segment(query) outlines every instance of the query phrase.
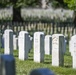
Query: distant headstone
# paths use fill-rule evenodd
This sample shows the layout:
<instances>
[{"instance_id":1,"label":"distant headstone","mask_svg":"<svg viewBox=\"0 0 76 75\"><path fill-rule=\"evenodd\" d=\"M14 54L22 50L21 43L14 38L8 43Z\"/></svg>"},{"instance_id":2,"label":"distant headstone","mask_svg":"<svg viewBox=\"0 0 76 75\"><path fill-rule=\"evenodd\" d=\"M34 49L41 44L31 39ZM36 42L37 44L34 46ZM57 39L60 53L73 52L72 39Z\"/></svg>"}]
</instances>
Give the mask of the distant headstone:
<instances>
[{"instance_id":1,"label":"distant headstone","mask_svg":"<svg viewBox=\"0 0 76 75\"><path fill-rule=\"evenodd\" d=\"M39 63L44 61L44 33L42 32L35 32L34 35L34 60L35 62L39 62Z\"/></svg>"},{"instance_id":2,"label":"distant headstone","mask_svg":"<svg viewBox=\"0 0 76 75\"><path fill-rule=\"evenodd\" d=\"M24 60L28 59L28 55L29 47L28 43L29 39L28 40L29 36L27 31L21 31L19 34L18 41L19 45L18 43L19 47L19 59Z\"/></svg>"},{"instance_id":3,"label":"distant headstone","mask_svg":"<svg viewBox=\"0 0 76 75\"><path fill-rule=\"evenodd\" d=\"M29 34L29 43L28 41L29 45L29 53L32 48L33 44L33 39Z\"/></svg>"},{"instance_id":4,"label":"distant headstone","mask_svg":"<svg viewBox=\"0 0 76 75\"><path fill-rule=\"evenodd\" d=\"M45 38L45 54L50 55L52 51L52 36L50 35L46 35Z\"/></svg>"},{"instance_id":5,"label":"distant headstone","mask_svg":"<svg viewBox=\"0 0 76 75\"><path fill-rule=\"evenodd\" d=\"M33 37L30 37L31 45L31 49L33 46Z\"/></svg>"},{"instance_id":6,"label":"distant headstone","mask_svg":"<svg viewBox=\"0 0 76 75\"><path fill-rule=\"evenodd\" d=\"M64 64L64 36L60 34L56 34L52 35L52 65L55 66L63 66Z\"/></svg>"},{"instance_id":7,"label":"distant headstone","mask_svg":"<svg viewBox=\"0 0 76 75\"><path fill-rule=\"evenodd\" d=\"M4 54L13 54L13 31L10 29L6 29L4 33L4 38L5 36L4 43Z\"/></svg>"},{"instance_id":8,"label":"distant headstone","mask_svg":"<svg viewBox=\"0 0 76 75\"><path fill-rule=\"evenodd\" d=\"M35 69L31 71L30 75L55 75L52 71L46 68L38 68L40 69Z\"/></svg>"},{"instance_id":9,"label":"distant headstone","mask_svg":"<svg viewBox=\"0 0 76 75\"><path fill-rule=\"evenodd\" d=\"M13 34L13 49L16 50L18 49L18 39L15 34L14 36Z\"/></svg>"},{"instance_id":10,"label":"distant headstone","mask_svg":"<svg viewBox=\"0 0 76 75\"><path fill-rule=\"evenodd\" d=\"M46 0L41 0L42 7L44 10L47 6L47 4Z\"/></svg>"},{"instance_id":11,"label":"distant headstone","mask_svg":"<svg viewBox=\"0 0 76 75\"><path fill-rule=\"evenodd\" d=\"M0 75L15 75L15 60L13 56L11 55L0 55Z\"/></svg>"}]
</instances>

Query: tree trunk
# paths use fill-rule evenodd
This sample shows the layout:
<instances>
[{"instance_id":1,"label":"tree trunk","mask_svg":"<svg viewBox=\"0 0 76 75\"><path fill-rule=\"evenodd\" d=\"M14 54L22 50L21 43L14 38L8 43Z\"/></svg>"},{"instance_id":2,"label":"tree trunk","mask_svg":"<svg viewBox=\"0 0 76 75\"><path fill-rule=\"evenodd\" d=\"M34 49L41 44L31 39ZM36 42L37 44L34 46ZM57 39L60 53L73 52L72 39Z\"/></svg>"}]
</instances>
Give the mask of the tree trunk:
<instances>
[{"instance_id":1,"label":"tree trunk","mask_svg":"<svg viewBox=\"0 0 76 75\"><path fill-rule=\"evenodd\" d=\"M13 7L13 21L15 21L19 22L23 21L22 17L21 16L21 7L16 7L18 8Z\"/></svg>"}]
</instances>

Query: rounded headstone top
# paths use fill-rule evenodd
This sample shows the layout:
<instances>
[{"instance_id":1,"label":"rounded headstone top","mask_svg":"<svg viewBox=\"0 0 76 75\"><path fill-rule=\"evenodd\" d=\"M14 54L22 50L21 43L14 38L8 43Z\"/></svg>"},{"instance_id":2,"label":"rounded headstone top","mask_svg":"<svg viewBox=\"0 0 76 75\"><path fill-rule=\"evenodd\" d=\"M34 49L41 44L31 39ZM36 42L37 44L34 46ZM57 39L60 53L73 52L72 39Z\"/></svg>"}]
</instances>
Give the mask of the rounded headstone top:
<instances>
[{"instance_id":1,"label":"rounded headstone top","mask_svg":"<svg viewBox=\"0 0 76 75\"><path fill-rule=\"evenodd\" d=\"M26 31L20 31L19 34L20 35L28 34L28 32Z\"/></svg>"},{"instance_id":2,"label":"rounded headstone top","mask_svg":"<svg viewBox=\"0 0 76 75\"><path fill-rule=\"evenodd\" d=\"M12 32L14 31L10 29L6 29L5 32L7 32L12 31Z\"/></svg>"},{"instance_id":3,"label":"rounded headstone top","mask_svg":"<svg viewBox=\"0 0 76 75\"><path fill-rule=\"evenodd\" d=\"M31 71L30 75L55 75L52 71L46 68L42 68L38 69L34 69L33 71Z\"/></svg>"},{"instance_id":4,"label":"rounded headstone top","mask_svg":"<svg viewBox=\"0 0 76 75\"><path fill-rule=\"evenodd\" d=\"M36 34L40 35L43 34L44 36L44 32L35 32L34 35Z\"/></svg>"},{"instance_id":5,"label":"rounded headstone top","mask_svg":"<svg viewBox=\"0 0 76 75\"><path fill-rule=\"evenodd\" d=\"M62 34L54 34L51 36L58 36L56 37L61 36L65 36Z\"/></svg>"},{"instance_id":6,"label":"rounded headstone top","mask_svg":"<svg viewBox=\"0 0 76 75\"><path fill-rule=\"evenodd\" d=\"M20 31L20 33L27 33L28 35L28 32L26 31Z\"/></svg>"},{"instance_id":7,"label":"rounded headstone top","mask_svg":"<svg viewBox=\"0 0 76 75\"><path fill-rule=\"evenodd\" d=\"M71 37L71 41L72 40L76 38L76 35L75 35Z\"/></svg>"},{"instance_id":8,"label":"rounded headstone top","mask_svg":"<svg viewBox=\"0 0 76 75\"><path fill-rule=\"evenodd\" d=\"M47 35L44 37L53 37L51 35Z\"/></svg>"}]
</instances>

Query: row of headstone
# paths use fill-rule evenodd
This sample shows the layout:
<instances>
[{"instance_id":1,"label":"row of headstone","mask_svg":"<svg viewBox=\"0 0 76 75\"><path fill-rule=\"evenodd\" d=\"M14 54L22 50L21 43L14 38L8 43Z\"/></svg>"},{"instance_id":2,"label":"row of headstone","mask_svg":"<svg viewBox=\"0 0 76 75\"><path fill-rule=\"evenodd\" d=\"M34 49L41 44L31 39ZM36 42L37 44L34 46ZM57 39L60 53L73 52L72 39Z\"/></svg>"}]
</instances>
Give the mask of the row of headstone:
<instances>
[{"instance_id":1,"label":"row of headstone","mask_svg":"<svg viewBox=\"0 0 76 75\"><path fill-rule=\"evenodd\" d=\"M19 46L19 59L23 60L28 59L28 53L31 48L32 43L31 45L30 42L31 44L30 38L28 32L24 31L21 31L19 34L18 38L17 40L16 35L13 35L13 31L11 29L7 29L6 31L5 29L4 36L4 54L8 54L11 55L9 54L13 55L13 46L15 51ZM13 42L14 42L14 43L13 44Z\"/></svg>"},{"instance_id":2,"label":"row of headstone","mask_svg":"<svg viewBox=\"0 0 76 75\"><path fill-rule=\"evenodd\" d=\"M64 64L64 52L66 51L65 48L65 44L64 46L65 42L64 37L62 34L56 34L52 35L52 37L49 35L48 34L45 38L45 46L46 44L45 49L45 54L51 54L52 52L52 65L55 66L63 66ZM42 32L35 32L34 35L34 61L37 62L43 62L44 60L44 33ZM51 45L51 49L50 47Z\"/></svg>"},{"instance_id":3,"label":"row of headstone","mask_svg":"<svg viewBox=\"0 0 76 75\"><path fill-rule=\"evenodd\" d=\"M62 34L56 34L52 35L52 37L49 35L48 34L45 38L44 35L44 33L42 32L35 32L34 35L34 61L37 62L43 62L44 60L44 55L45 53L48 54L52 54L52 65L55 66L63 66L64 64L64 54L66 50L65 49L65 45L66 47L64 37ZM18 40L19 52L19 59L24 60L28 59L28 53L31 47L30 40L28 32L24 31L21 31L19 34ZM13 38L16 38L14 37L16 36L13 37L13 31L9 29L10 30L5 30L4 37L4 42L5 46L4 44L5 47L4 52L6 54L8 54L11 55L9 54L13 55ZM75 38L76 40L76 35L74 35L71 39L70 44L71 48L70 46L70 51L73 58L73 68L76 68L76 63L75 65L76 61L76 52L75 47L76 49L76 43ZM5 60L4 57L3 58L2 56L0 60L2 61L2 57L4 62L5 61L7 60L9 61L8 59L12 60L8 57L7 55ZM2 75L2 72L5 73L6 69L7 70L9 69L5 68L2 69L0 68L0 70L3 70L3 71L0 72L1 74ZM2 67L2 63L4 67L5 67L5 63L4 65L2 62L0 62L0 67L1 67ZM43 46L45 45L46 47ZM30 44L30 48L29 46ZM51 48L50 46L51 44ZM45 51L44 50L45 47ZM6 73L5 75L7 75ZM8 74L8 71L7 72Z\"/></svg>"},{"instance_id":4,"label":"row of headstone","mask_svg":"<svg viewBox=\"0 0 76 75\"><path fill-rule=\"evenodd\" d=\"M54 34L53 36L47 35L45 37L45 42L44 39L44 33L42 32L35 32L34 35L34 61L37 62L43 62L44 60L44 54L49 54L47 55L52 54L52 65L57 66L62 66L64 62L64 58L63 57L66 50L66 44L64 38L65 37L61 34ZM5 45L4 52L6 54L13 54L13 47L14 45L14 49L18 49L16 47L17 43L20 45L18 45L19 47L19 59L23 60L28 59L28 53L29 51L32 47L32 43L29 41L33 41L29 38L31 37L27 34L29 33L25 31L21 31L19 34L19 37L17 40L16 35L13 35L13 31L9 29L10 30L5 30L4 37L3 35L4 41L4 47ZM75 40L76 36L73 36L71 39L70 43L70 47L69 45L71 54L73 57L73 68L76 68L75 65L75 46L76 48L75 44L76 46L75 42L76 44ZM18 43L18 39L19 41L19 43ZM15 44L12 43L15 42ZM45 52L44 50L45 47Z\"/></svg>"},{"instance_id":5,"label":"row of headstone","mask_svg":"<svg viewBox=\"0 0 76 75\"><path fill-rule=\"evenodd\" d=\"M16 37L15 33L13 36L13 48L14 50L18 50L18 37ZM4 33L0 40L2 41L0 42L1 48L4 48L4 41L5 37L4 39ZM31 49L32 48L33 40L33 39L29 34L29 36L30 42L29 40L30 44L29 42L30 48Z\"/></svg>"},{"instance_id":6,"label":"row of headstone","mask_svg":"<svg viewBox=\"0 0 76 75\"><path fill-rule=\"evenodd\" d=\"M66 43L64 39L64 36L61 34L54 34L53 36L47 35L45 37L45 42L44 39L44 33L42 32L35 32L34 35L34 60L36 62L43 62L44 60L44 54L49 54L47 55L52 54L52 65L57 66L63 66L64 60L64 54L66 51ZM19 59L26 60L24 59L28 59L28 53L32 47L32 45L33 43L29 42L33 40L30 39L30 35L29 37L28 32L24 31L21 31L19 35L20 39L19 37L17 40L19 40ZM13 44L13 42L17 43L17 42L16 40L15 42L16 38L15 34L13 37L13 31L11 30L5 30L5 33L3 37L5 39L4 42L5 42L4 44L5 48L4 51L5 54L13 54L13 47L15 45L16 45L18 44ZM70 49L69 49L73 58L73 68L76 68L75 61L76 63L76 50L75 52L76 47L76 43L75 38L76 40L76 36L75 34L72 38L71 36L71 39L69 43L70 47L69 45ZM14 48L15 50L17 46ZM44 50L45 47L45 52ZM13 40L14 38L15 40Z\"/></svg>"},{"instance_id":7,"label":"row of headstone","mask_svg":"<svg viewBox=\"0 0 76 75\"><path fill-rule=\"evenodd\" d=\"M51 37L52 36L48 35L45 37L45 43L44 40L44 33L42 32L35 32L34 35L34 61L37 62L43 62L44 60L44 54L51 54L52 52L52 65L57 66L62 66L64 62L64 57L65 47L64 43L65 44L64 40L64 36L61 34L55 34ZM31 48L31 45L29 36L28 32L24 31L22 31L19 33L18 40L19 54L19 59L24 60L28 59L28 53ZM14 44L13 45L13 41L14 43L13 38L15 39L16 38L15 34L13 37L13 31L9 29L10 30L6 29L8 30L5 30L4 36L5 40L4 39L5 44L4 47L5 45L4 52L6 54L13 54L13 46ZM44 49L44 44L45 46L45 52Z\"/></svg>"},{"instance_id":8,"label":"row of headstone","mask_svg":"<svg viewBox=\"0 0 76 75\"><path fill-rule=\"evenodd\" d=\"M45 38L45 52L44 49L44 33L42 32L35 32L34 35L34 61L37 62L43 62L44 60L44 53L47 54L51 54L52 51L52 54L52 62L57 61L54 59L60 60L58 59L64 58L59 55L63 55L64 54L60 54L64 52L64 38L60 37L62 38L59 37L61 36L65 37L62 35L58 34L54 34L53 37L55 35L56 36L56 40L58 41L53 40L57 43L58 46L57 47L55 43L52 43L53 41L52 37L49 35L48 34ZM30 49L29 44L30 46L30 39L28 34L29 33L25 31L21 31L19 34L18 40L19 52L19 59L23 60L28 59L28 53ZM5 40L4 43L5 41L5 46L4 53L7 54L13 54L13 38L16 38L15 34L13 37L13 31L11 30L5 30L5 34L4 35ZM55 51L58 51L56 52L58 53L54 52L53 51L55 50L52 49L57 49ZM55 59L55 55L54 57L55 54L56 53L57 56L56 57ZM60 40L61 38L61 40L62 41L60 45ZM60 62L59 60L58 62L56 63ZM56 47L58 48L55 48Z\"/></svg>"}]
</instances>

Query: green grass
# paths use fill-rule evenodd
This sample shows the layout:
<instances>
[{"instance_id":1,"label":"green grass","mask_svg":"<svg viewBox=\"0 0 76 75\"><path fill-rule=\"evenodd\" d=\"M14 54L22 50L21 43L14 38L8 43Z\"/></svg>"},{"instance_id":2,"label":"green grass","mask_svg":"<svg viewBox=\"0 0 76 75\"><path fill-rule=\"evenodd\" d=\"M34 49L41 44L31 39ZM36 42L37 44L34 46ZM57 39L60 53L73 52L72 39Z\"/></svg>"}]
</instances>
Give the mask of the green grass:
<instances>
[{"instance_id":1,"label":"green grass","mask_svg":"<svg viewBox=\"0 0 76 75\"><path fill-rule=\"evenodd\" d=\"M29 54L28 60L23 61L18 59L18 50L14 50L14 55L16 63L16 75L29 75L30 71L37 68L48 68L53 71L56 75L76 75L76 69L73 69L72 66L72 58L68 50L69 50L67 46L67 50L64 56L64 66L62 67L56 67L51 65L52 61L51 60L51 55L45 55L44 62L45 63L35 63L33 60L33 50L31 50L31 52ZM0 52L1 53L3 54L3 48Z\"/></svg>"}]
</instances>

